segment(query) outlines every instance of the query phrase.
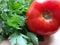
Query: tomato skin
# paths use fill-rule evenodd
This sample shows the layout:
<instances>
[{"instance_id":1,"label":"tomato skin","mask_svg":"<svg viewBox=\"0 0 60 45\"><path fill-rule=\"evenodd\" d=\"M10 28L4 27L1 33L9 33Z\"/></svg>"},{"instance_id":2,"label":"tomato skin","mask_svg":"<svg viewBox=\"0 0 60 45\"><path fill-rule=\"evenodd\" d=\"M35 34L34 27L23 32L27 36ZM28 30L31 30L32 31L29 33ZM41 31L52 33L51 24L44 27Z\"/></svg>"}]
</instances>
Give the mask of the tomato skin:
<instances>
[{"instance_id":1,"label":"tomato skin","mask_svg":"<svg viewBox=\"0 0 60 45\"><path fill-rule=\"evenodd\" d=\"M26 22L28 27L30 31L36 34L41 35L50 35L54 33L58 30L59 26L59 21L58 23L60 16L60 7L58 1L55 1L47 0L41 3L40 1L39 3L35 0L31 5L28 10L26 14L26 18L27 18ZM45 10L47 10L51 12L52 14L52 19L48 21L42 17L42 12Z\"/></svg>"}]
</instances>

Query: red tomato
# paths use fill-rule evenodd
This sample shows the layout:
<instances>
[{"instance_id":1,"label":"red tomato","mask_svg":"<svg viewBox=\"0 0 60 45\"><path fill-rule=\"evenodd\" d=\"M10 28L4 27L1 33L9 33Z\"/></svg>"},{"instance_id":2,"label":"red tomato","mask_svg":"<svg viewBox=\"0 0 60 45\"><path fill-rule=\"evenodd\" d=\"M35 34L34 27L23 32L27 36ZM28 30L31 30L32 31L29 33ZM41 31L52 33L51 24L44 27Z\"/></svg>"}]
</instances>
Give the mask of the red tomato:
<instances>
[{"instance_id":1,"label":"red tomato","mask_svg":"<svg viewBox=\"0 0 60 45\"><path fill-rule=\"evenodd\" d=\"M58 0L36 0L31 5L29 8L27 12L26 17L27 19L26 20L27 25L30 31L32 32L39 35L50 35L56 32L58 29L59 28L59 24L58 24L58 18L60 18L60 2ZM59 20L60 20L60 19Z\"/></svg>"}]
</instances>

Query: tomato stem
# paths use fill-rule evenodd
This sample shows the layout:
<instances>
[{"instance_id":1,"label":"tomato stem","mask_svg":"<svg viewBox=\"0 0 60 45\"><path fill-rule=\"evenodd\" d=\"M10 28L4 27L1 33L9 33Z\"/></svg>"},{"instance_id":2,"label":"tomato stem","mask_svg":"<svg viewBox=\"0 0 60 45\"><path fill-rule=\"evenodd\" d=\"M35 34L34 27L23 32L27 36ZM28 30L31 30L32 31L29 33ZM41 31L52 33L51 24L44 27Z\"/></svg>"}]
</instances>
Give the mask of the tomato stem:
<instances>
[{"instance_id":1,"label":"tomato stem","mask_svg":"<svg viewBox=\"0 0 60 45\"><path fill-rule=\"evenodd\" d=\"M52 19L52 15L50 11L46 10L45 9L42 13L44 19L48 20Z\"/></svg>"}]
</instances>

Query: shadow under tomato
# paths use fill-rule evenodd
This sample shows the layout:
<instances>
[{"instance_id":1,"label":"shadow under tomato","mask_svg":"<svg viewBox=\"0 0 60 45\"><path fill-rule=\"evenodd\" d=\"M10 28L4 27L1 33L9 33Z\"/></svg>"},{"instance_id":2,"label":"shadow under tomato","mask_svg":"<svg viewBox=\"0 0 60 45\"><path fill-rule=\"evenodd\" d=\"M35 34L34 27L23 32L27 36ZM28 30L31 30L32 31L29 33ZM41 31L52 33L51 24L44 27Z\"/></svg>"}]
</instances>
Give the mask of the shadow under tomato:
<instances>
[{"instance_id":1,"label":"shadow under tomato","mask_svg":"<svg viewBox=\"0 0 60 45\"><path fill-rule=\"evenodd\" d=\"M44 36L44 41L39 41L39 45L49 45L51 43L52 39L50 36L46 36L45 38Z\"/></svg>"}]
</instances>

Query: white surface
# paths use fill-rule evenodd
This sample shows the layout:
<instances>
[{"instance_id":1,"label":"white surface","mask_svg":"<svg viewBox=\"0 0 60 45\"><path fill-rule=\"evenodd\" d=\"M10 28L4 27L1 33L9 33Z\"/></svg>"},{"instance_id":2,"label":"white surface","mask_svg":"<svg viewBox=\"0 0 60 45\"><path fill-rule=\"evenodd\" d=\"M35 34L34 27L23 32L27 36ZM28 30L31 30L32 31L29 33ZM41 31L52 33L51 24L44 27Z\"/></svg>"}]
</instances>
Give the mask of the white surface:
<instances>
[{"instance_id":1,"label":"white surface","mask_svg":"<svg viewBox=\"0 0 60 45\"><path fill-rule=\"evenodd\" d=\"M51 39L51 44L49 45L60 45L60 30L58 30L55 34L51 36L52 40Z\"/></svg>"},{"instance_id":2,"label":"white surface","mask_svg":"<svg viewBox=\"0 0 60 45\"><path fill-rule=\"evenodd\" d=\"M45 41L44 42L40 42L40 45L60 45L60 28L56 33L50 36L46 36L45 39Z\"/></svg>"},{"instance_id":3,"label":"white surface","mask_svg":"<svg viewBox=\"0 0 60 45\"><path fill-rule=\"evenodd\" d=\"M39 3L42 3L47 0L35 0Z\"/></svg>"}]
</instances>

